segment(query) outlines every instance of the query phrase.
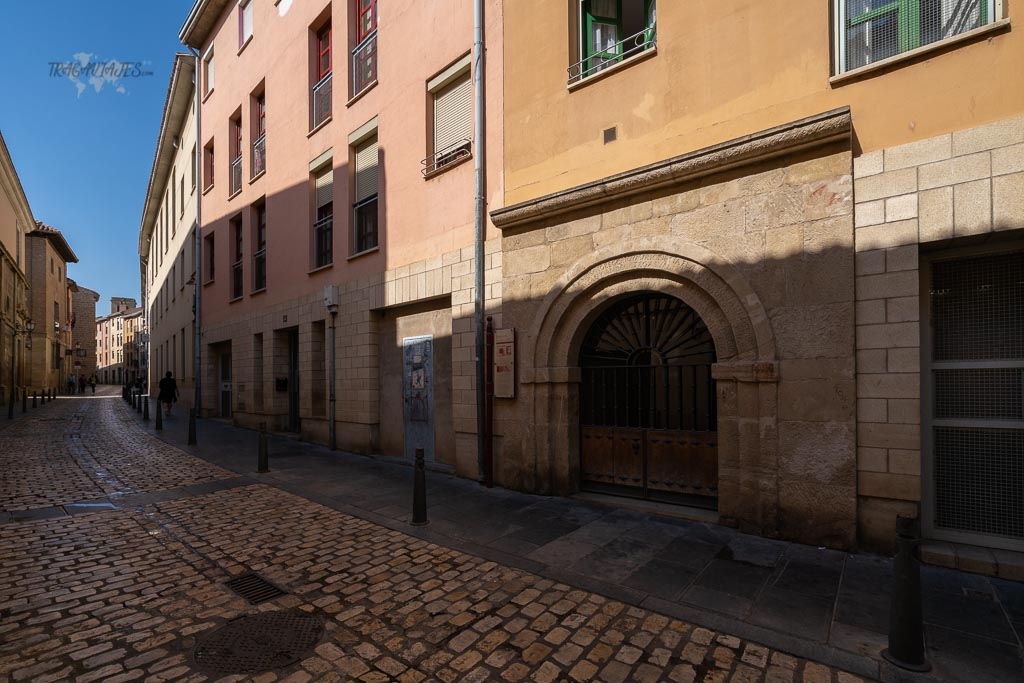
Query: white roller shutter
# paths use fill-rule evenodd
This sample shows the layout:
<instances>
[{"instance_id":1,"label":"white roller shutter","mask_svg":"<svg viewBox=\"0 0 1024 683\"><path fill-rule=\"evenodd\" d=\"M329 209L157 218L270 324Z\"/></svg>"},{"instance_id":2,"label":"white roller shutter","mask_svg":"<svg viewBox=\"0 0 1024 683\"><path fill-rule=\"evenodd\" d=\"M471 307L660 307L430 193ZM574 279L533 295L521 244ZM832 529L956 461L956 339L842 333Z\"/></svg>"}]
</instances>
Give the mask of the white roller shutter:
<instances>
[{"instance_id":1,"label":"white roller shutter","mask_svg":"<svg viewBox=\"0 0 1024 683\"><path fill-rule=\"evenodd\" d=\"M316 202L316 208L319 209L333 201L333 168L329 167L316 176L315 182Z\"/></svg>"},{"instance_id":2,"label":"white roller shutter","mask_svg":"<svg viewBox=\"0 0 1024 683\"><path fill-rule=\"evenodd\" d=\"M375 137L355 150L355 167L356 203L372 197L378 194L378 141Z\"/></svg>"},{"instance_id":3,"label":"white roller shutter","mask_svg":"<svg viewBox=\"0 0 1024 683\"><path fill-rule=\"evenodd\" d=\"M461 141L472 139L472 86L469 71L436 93L434 103L434 153L440 152Z\"/></svg>"}]
</instances>

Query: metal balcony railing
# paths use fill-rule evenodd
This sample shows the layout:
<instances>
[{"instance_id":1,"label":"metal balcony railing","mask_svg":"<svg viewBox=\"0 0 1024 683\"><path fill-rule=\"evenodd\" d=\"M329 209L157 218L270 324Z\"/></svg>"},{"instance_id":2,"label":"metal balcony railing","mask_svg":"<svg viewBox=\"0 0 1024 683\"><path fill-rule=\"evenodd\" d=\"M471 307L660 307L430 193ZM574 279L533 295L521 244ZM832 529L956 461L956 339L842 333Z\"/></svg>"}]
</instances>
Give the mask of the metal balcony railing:
<instances>
[{"instance_id":1,"label":"metal balcony railing","mask_svg":"<svg viewBox=\"0 0 1024 683\"><path fill-rule=\"evenodd\" d=\"M265 132L253 144L252 176L255 177L266 170Z\"/></svg>"},{"instance_id":2,"label":"metal balcony railing","mask_svg":"<svg viewBox=\"0 0 1024 683\"><path fill-rule=\"evenodd\" d=\"M470 139L466 138L457 141L437 151L432 155L420 161L424 168L420 170L424 176L428 176L436 172L446 166L471 156L472 143Z\"/></svg>"},{"instance_id":3,"label":"metal balcony railing","mask_svg":"<svg viewBox=\"0 0 1024 683\"><path fill-rule=\"evenodd\" d=\"M358 44L352 53L353 97L359 94L377 79L377 32L375 29Z\"/></svg>"},{"instance_id":4,"label":"metal balcony railing","mask_svg":"<svg viewBox=\"0 0 1024 683\"><path fill-rule=\"evenodd\" d=\"M314 86L312 98L313 102L313 127L316 128L330 117L332 112L331 100L332 96L332 73L328 73Z\"/></svg>"},{"instance_id":5,"label":"metal balcony railing","mask_svg":"<svg viewBox=\"0 0 1024 683\"><path fill-rule=\"evenodd\" d=\"M629 57L639 54L656 46L656 28L652 25L622 40L608 48L597 51L585 57L568 68L568 81L570 85L592 76L600 71L624 60Z\"/></svg>"},{"instance_id":6,"label":"metal balcony railing","mask_svg":"<svg viewBox=\"0 0 1024 683\"><path fill-rule=\"evenodd\" d=\"M229 194L233 195L241 190L242 184L242 158L240 154L238 157L231 162L230 175L230 189Z\"/></svg>"},{"instance_id":7,"label":"metal balcony railing","mask_svg":"<svg viewBox=\"0 0 1024 683\"><path fill-rule=\"evenodd\" d=\"M317 268L333 263L333 215L329 215L317 221L314 225L314 261Z\"/></svg>"}]
</instances>

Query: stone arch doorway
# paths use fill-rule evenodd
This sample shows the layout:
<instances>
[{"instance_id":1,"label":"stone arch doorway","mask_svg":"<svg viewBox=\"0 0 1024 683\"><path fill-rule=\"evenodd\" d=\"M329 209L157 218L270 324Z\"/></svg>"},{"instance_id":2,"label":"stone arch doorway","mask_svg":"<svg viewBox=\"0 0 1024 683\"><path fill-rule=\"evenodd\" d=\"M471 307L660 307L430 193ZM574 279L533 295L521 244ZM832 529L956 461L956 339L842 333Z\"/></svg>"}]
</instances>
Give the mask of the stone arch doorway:
<instances>
[{"instance_id":1,"label":"stone arch doorway","mask_svg":"<svg viewBox=\"0 0 1024 683\"><path fill-rule=\"evenodd\" d=\"M670 294L649 291L630 295L613 302L591 323L580 348L579 427L580 489L712 509L717 508L718 484L717 400L711 366L717 361L714 342L705 322L693 308Z\"/></svg>"}]
</instances>

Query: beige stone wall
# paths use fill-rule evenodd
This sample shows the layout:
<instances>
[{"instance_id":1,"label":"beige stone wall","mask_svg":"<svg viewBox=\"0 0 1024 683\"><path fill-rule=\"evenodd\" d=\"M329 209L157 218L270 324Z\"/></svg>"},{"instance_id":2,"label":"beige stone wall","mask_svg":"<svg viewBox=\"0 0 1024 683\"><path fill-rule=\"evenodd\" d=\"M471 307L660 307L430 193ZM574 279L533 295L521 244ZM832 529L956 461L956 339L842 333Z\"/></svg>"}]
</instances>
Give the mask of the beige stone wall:
<instances>
[{"instance_id":1,"label":"beige stone wall","mask_svg":"<svg viewBox=\"0 0 1024 683\"><path fill-rule=\"evenodd\" d=\"M1024 228L1024 117L1018 117L861 155L854 162L856 241L858 446L857 455L860 535L868 547L891 546L896 514L915 514L922 494L921 467L921 382L920 315L921 303L919 249L974 244L991 233Z\"/></svg>"},{"instance_id":2,"label":"beige stone wall","mask_svg":"<svg viewBox=\"0 0 1024 683\"><path fill-rule=\"evenodd\" d=\"M644 289L668 292L692 306L708 324L716 343L719 417L719 511L723 521L757 532L843 548L855 544L856 492L855 467L854 286L852 159L847 146L840 144L605 204L505 230L502 308L505 326L517 328L521 382L517 399L498 401L497 416L502 436L496 469L499 482L510 487L565 494L578 489L578 344L590 323L609 301Z\"/></svg>"},{"instance_id":3,"label":"beige stone wall","mask_svg":"<svg viewBox=\"0 0 1024 683\"><path fill-rule=\"evenodd\" d=\"M82 357L75 356L75 361L81 361L79 372L84 374L87 378L93 375L97 370L96 327L96 304L99 300L98 292L79 286L77 291L72 293L72 301L75 320L75 327L72 333L72 345L80 343L86 354Z\"/></svg>"},{"instance_id":4,"label":"beige stone wall","mask_svg":"<svg viewBox=\"0 0 1024 683\"><path fill-rule=\"evenodd\" d=\"M390 310L430 301L447 308L451 332L449 370L451 425L454 435L454 451L437 454L438 460L453 465L462 476L477 477L473 314L474 310L474 255L471 246L354 281L339 284L340 302L336 323L336 407L338 448L373 454L381 452L381 325ZM318 343L313 325L330 323L321 291L304 297L275 305L221 324L203 326L203 415L217 415L219 392L216 355L226 342L232 352L235 422L254 427L266 420L272 429L285 429L288 410L286 393L275 391L274 378L287 376L287 345L283 330L298 328L300 351L300 413L303 438L325 443L330 429L323 411L315 409L313 377L321 359L312 357ZM496 324L500 324L502 265L499 239L486 242L485 290L488 313L496 316ZM257 369L256 334L263 334L262 359Z\"/></svg>"}]
</instances>

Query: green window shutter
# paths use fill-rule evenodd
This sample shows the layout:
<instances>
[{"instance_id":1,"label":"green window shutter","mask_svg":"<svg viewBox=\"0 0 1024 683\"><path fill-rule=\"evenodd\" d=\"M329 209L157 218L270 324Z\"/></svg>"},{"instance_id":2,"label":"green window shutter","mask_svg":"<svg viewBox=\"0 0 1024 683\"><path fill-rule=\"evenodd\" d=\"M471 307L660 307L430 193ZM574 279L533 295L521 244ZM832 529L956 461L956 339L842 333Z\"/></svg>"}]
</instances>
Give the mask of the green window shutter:
<instances>
[{"instance_id":1,"label":"green window shutter","mask_svg":"<svg viewBox=\"0 0 1024 683\"><path fill-rule=\"evenodd\" d=\"M656 38L656 0L646 0L645 13L645 24L644 41L645 45L654 42Z\"/></svg>"},{"instance_id":2,"label":"green window shutter","mask_svg":"<svg viewBox=\"0 0 1024 683\"><path fill-rule=\"evenodd\" d=\"M583 7L584 11L583 42L585 49L585 58L584 73L595 72L608 63L613 63L619 59L621 47L616 44L622 39L621 0L585 0Z\"/></svg>"}]
</instances>

